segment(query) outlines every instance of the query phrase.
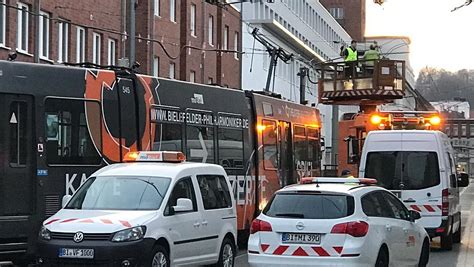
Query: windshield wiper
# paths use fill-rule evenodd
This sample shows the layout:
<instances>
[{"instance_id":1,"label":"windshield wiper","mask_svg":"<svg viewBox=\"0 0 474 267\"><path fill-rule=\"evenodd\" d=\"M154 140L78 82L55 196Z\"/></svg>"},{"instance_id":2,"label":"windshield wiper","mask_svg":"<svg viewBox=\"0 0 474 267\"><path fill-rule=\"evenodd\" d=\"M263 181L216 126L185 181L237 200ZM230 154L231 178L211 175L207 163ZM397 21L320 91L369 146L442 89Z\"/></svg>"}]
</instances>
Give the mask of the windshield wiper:
<instances>
[{"instance_id":1,"label":"windshield wiper","mask_svg":"<svg viewBox=\"0 0 474 267\"><path fill-rule=\"evenodd\" d=\"M154 184L148 181L141 179L137 179L140 181L142 181L152 186L160 196L163 200L164 198L164 196L162 194Z\"/></svg>"},{"instance_id":2,"label":"windshield wiper","mask_svg":"<svg viewBox=\"0 0 474 267\"><path fill-rule=\"evenodd\" d=\"M276 214L275 215L275 216L279 217L283 217L300 218L304 218L304 214L296 213L278 213Z\"/></svg>"}]
</instances>

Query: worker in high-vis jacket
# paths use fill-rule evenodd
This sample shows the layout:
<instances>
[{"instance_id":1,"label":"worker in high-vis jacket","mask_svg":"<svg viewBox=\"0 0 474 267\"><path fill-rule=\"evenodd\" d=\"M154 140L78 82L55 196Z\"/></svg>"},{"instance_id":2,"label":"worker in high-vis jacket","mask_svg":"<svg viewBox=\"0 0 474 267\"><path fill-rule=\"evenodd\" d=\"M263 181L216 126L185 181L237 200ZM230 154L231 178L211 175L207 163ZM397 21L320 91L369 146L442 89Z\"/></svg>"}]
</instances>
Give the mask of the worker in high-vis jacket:
<instances>
[{"instance_id":1,"label":"worker in high-vis jacket","mask_svg":"<svg viewBox=\"0 0 474 267\"><path fill-rule=\"evenodd\" d=\"M377 48L378 47L374 44L372 44L371 46L370 44L370 49L365 52L363 57L364 61L363 63L365 71L368 74L373 74L374 70L375 61L380 59L380 53Z\"/></svg>"},{"instance_id":2,"label":"worker in high-vis jacket","mask_svg":"<svg viewBox=\"0 0 474 267\"><path fill-rule=\"evenodd\" d=\"M345 72L347 78L352 77L355 72L356 62L358 59L358 54L356 46L357 46L357 42L354 40L352 40L351 44L348 48L341 47L341 55L346 63Z\"/></svg>"}]
</instances>

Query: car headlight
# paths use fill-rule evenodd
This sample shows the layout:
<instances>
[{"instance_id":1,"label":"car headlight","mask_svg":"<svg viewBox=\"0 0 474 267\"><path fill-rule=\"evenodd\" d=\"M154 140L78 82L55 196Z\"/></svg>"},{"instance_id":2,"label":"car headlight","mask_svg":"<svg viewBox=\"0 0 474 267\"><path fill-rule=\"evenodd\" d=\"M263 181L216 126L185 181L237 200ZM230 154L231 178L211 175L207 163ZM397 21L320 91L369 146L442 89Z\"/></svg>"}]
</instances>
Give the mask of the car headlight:
<instances>
[{"instance_id":1,"label":"car headlight","mask_svg":"<svg viewBox=\"0 0 474 267\"><path fill-rule=\"evenodd\" d=\"M39 238L43 240L51 240L51 233L46 227L42 226L39 232Z\"/></svg>"},{"instance_id":2,"label":"car headlight","mask_svg":"<svg viewBox=\"0 0 474 267\"><path fill-rule=\"evenodd\" d=\"M146 227L144 226L137 226L139 227L135 227L123 230L116 233L115 234L112 239L112 242L119 242L134 241L142 239L144 236L146 231Z\"/></svg>"}]
</instances>

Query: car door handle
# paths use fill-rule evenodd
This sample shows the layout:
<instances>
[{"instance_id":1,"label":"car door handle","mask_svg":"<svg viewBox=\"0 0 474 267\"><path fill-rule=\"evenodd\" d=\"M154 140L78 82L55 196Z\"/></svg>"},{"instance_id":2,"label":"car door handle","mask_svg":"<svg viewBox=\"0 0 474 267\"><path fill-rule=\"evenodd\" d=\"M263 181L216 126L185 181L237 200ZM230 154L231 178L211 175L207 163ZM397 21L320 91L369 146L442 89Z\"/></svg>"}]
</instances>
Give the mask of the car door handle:
<instances>
[{"instance_id":1,"label":"car door handle","mask_svg":"<svg viewBox=\"0 0 474 267\"><path fill-rule=\"evenodd\" d=\"M386 226L386 230L390 232L392 229L391 225L387 224Z\"/></svg>"},{"instance_id":2,"label":"car door handle","mask_svg":"<svg viewBox=\"0 0 474 267\"><path fill-rule=\"evenodd\" d=\"M201 225L199 224L201 223L197 222L193 224L194 227L198 227Z\"/></svg>"},{"instance_id":3,"label":"car door handle","mask_svg":"<svg viewBox=\"0 0 474 267\"><path fill-rule=\"evenodd\" d=\"M411 198L408 199L402 201L406 203L413 203L417 201Z\"/></svg>"},{"instance_id":4,"label":"car door handle","mask_svg":"<svg viewBox=\"0 0 474 267\"><path fill-rule=\"evenodd\" d=\"M202 225L205 226L207 226L208 222L206 221L202 221Z\"/></svg>"}]
</instances>

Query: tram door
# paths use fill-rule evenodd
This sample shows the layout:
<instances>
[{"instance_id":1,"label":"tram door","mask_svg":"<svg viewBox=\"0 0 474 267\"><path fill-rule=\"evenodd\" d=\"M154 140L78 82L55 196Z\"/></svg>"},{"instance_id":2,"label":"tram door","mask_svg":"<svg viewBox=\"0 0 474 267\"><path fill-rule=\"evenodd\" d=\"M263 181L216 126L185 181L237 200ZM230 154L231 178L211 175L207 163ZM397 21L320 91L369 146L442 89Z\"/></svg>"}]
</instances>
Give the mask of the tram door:
<instances>
[{"instance_id":1,"label":"tram door","mask_svg":"<svg viewBox=\"0 0 474 267\"><path fill-rule=\"evenodd\" d=\"M282 187L295 183L294 177L292 169L293 169L292 162L293 162L292 158L293 158L291 146L291 130L290 123L282 121L279 122L280 156L280 160L279 167L280 165L279 174L280 178Z\"/></svg>"},{"instance_id":2,"label":"tram door","mask_svg":"<svg viewBox=\"0 0 474 267\"><path fill-rule=\"evenodd\" d=\"M34 145L35 135L33 128L34 115L33 112L33 97L25 95L0 94L0 111L2 115L0 117L0 216L23 216L30 215L34 212L35 188L35 183L36 173L34 173L34 167L36 146Z\"/></svg>"},{"instance_id":3,"label":"tram door","mask_svg":"<svg viewBox=\"0 0 474 267\"><path fill-rule=\"evenodd\" d=\"M139 143L138 137L139 125L137 125L137 115L136 108L137 108L135 87L132 79L126 78L120 78L118 81L119 106L120 120L120 133L122 149L122 157L131 150L137 150L141 149L136 145Z\"/></svg>"}]
</instances>

